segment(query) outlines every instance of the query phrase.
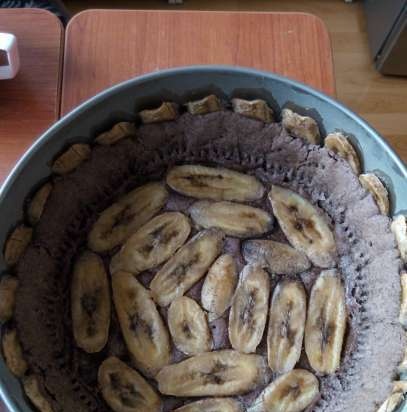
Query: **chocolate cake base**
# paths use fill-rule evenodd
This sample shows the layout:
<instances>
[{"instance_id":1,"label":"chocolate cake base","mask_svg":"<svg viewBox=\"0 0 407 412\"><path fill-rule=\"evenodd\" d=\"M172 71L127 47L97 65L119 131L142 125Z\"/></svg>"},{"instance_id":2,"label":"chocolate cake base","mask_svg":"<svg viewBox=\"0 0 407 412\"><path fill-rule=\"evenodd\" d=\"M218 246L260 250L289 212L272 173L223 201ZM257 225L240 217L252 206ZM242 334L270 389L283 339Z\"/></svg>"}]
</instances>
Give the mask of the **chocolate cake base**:
<instances>
[{"instance_id":1,"label":"chocolate cake base","mask_svg":"<svg viewBox=\"0 0 407 412\"><path fill-rule=\"evenodd\" d=\"M114 312L110 330L109 343L101 353L90 355L77 348L73 340L70 313L70 277L75 256L86 248L87 233L98 214L122 194L147 181L162 179L169 167L176 164L191 163L225 167L254 175L269 189L272 184L288 187L307 198L325 212L334 229L339 255L337 263L345 285L349 321L346 342L340 369L332 376L319 376L321 397L308 411L348 412L358 410L373 412L388 394L397 365L402 357L406 341L403 331L396 321L399 309L400 284L399 275L400 263L394 238L390 231L389 218L381 215L371 195L361 188L357 177L345 161L323 148L308 144L287 134L278 123L267 124L227 111L195 116L185 113L175 121L140 126L135 136L108 147L95 145L90 158L70 174L57 179L40 221L35 229L33 241L18 264L17 273L20 283L17 296L15 322L30 368L38 375L55 411L74 412L108 411L97 386L97 371L101 362L110 355L119 356L122 360L130 362ZM227 314L211 324L216 349L230 346L227 336ZM172 193L166 207L170 210L185 210L192 200ZM234 255L240 267L244 264L238 239L227 238L225 249ZM320 269L314 268L300 275L308 292ZM184 399L166 398L164 411L168 411L185 403ZM248 407L262 388L239 398ZM155 271L139 275L146 286ZM199 296L200 282L187 293L193 297ZM255 204L271 210L265 198ZM185 356L174 350L173 359L178 362ZM265 342L258 347L258 353L265 355ZM310 369L305 358L300 360L300 366ZM268 237L284 236L274 230ZM110 254L105 254L104 258L108 269ZM273 282L283 278L278 275Z\"/></svg>"}]
</instances>

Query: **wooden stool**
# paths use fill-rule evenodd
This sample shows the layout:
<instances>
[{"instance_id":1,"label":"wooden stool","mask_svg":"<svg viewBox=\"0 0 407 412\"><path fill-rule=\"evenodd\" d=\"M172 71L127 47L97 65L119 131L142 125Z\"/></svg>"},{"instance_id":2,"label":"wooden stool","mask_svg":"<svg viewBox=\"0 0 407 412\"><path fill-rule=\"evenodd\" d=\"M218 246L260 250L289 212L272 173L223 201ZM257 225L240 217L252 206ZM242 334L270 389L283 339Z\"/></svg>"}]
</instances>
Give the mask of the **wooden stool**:
<instances>
[{"instance_id":1,"label":"wooden stool","mask_svg":"<svg viewBox=\"0 0 407 412\"><path fill-rule=\"evenodd\" d=\"M64 69L61 110L64 115L80 103L104 89L124 80L149 72L171 67L198 64L223 64L252 67L282 74L308 84L332 95L336 94L330 40L325 24L318 18L312 15L300 13L199 12L189 11L89 10L78 14L70 21L66 33Z\"/></svg>"}]
</instances>

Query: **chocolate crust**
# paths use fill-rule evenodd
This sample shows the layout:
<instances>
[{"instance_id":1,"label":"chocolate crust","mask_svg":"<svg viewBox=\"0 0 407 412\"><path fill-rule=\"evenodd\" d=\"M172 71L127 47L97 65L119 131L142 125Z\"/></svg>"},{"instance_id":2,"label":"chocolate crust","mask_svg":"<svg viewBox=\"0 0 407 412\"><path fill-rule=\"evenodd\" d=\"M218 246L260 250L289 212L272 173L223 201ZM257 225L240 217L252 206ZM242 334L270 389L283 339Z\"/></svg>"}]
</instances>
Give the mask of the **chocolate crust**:
<instances>
[{"instance_id":1,"label":"chocolate crust","mask_svg":"<svg viewBox=\"0 0 407 412\"><path fill-rule=\"evenodd\" d=\"M325 149L289 136L279 123L266 124L225 110L198 116L185 113L174 121L142 125L137 130L136 137L126 138L111 146L94 146L89 159L68 175L57 178L40 220L34 231L33 241L24 254L16 270L20 283L17 295L15 318L16 326L31 369L39 375L56 411L104 411L109 409L100 396L96 381L96 370L103 359L112 354L127 357L116 322L113 317L108 346L97 355L85 355L72 342L69 287L72 262L77 254L86 247L86 236L97 215L119 195L151 179L160 179L173 164L196 163L226 167L254 175L269 189L271 184L277 184L293 189L324 210L333 225L339 254L337 265L343 276L349 313L348 338L340 370L334 375L320 378L321 398L309 411L346 412L356 410L373 411L389 392L396 367L403 355L406 341L402 329L395 321L398 317L400 288L399 277L400 263L394 238L390 230L390 220L379 212L373 198L362 189L356 176L345 161ZM186 200L173 195L169 203L174 209L184 210ZM304 285L316 275L316 270L303 274ZM239 246L232 250L238 261L242 262ZM254 395L241 398L248 405ZM267 207L265 198L257 204ZM198 284L190 293L200 292ZM107 253L104 257L107 266L110 257ZM170 400L165 407L175 407ZM222 332L221 320L216 326ZM260 345L259 352L265 349Z\"/></svg>"}]
</instances>

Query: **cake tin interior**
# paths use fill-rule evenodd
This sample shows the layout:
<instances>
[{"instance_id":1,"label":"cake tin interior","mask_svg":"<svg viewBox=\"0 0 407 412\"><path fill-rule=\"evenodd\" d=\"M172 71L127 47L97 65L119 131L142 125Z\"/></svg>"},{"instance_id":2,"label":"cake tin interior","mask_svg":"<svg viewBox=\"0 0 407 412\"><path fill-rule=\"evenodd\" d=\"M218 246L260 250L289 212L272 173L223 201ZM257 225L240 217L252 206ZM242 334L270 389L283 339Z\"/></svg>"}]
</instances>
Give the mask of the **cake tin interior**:
<instances>
[{"instance_id":1,"label":"cake tin interior","mask_svg":"<svg viewBox=\"0 0 407 412\"><path fill-rule=\"evenodd\" d=\"M258 71L251 69L222 66L195 66L161 71L132 79L104 91L81 105L60 120L40 137L25 154L13 170L0 190L0 244L3 245L8 232L13 225L22 219L24 200L28 193L51 173L49 165L57 153L73 142L90 141L99 133L118 121L135 119L135 113L142 108L153 107L165 99L181 103L213 93L226 98L237 96L245 98L262 98L267 100L277 112L284 106L292 107L304 113L309 113L317 119L323 132L342 130L348 134L361 156L364 171L374 171L384 180L391 196L392 214L407 212L407 170L404 164L377 132L358 116L333 99L305 85L271 73ZM32 410L24 398L18 380L11 375L1 357L0 362L0 394L11 412L28 412ZM5 264L2 255L0 261L0 273L5 273ZM407 412L407 406L403 410Z\"/></svg>"}]
</instances>

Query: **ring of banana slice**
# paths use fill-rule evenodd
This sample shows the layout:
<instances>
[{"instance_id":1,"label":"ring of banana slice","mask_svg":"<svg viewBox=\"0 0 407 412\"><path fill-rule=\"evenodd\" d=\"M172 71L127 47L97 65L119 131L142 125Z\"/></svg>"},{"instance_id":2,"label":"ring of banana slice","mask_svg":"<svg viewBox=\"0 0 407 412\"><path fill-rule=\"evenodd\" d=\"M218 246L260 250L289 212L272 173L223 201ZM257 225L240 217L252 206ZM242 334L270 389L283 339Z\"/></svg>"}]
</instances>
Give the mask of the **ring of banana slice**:
<instances>
[{"instance_id":1,"label":"ring of banana slice","mask_svg":"<svg viewBox=\"0 0 407 412\"><path fill-rule=\"evenodd\" d=\"M96 217L87 237L87 250L81 252L73 264L70 295L72 333L76 346L86 353L102 353L108 344L111 317L116 315L128 357L106 356L100 365L97 378L100 393L108 407L115 412L175 411L182 412L309 412L320 399L320 380L340 370L346 344L348 316L344 276L338 268L339 252L335 241L336 233L328 215L309 198L285 184L268 184L238 169L187 163L172 166L161 181L147 182L119 197ZM12 231L4 246L4 258L11 272L0 280L0 319L7 327L2 336L3 355L11 372L21 379L28 399L39 411L54 411L52 399L42 385L40 378L27 362L13 320L18 281L12 272L27 248L53 189L53 182L47 182L35 193L27 207L27 220L31 225L21 224ZM320 143L321 135L316 121L286 108L282 113L282 125L291 135L312 145ZM92 150L90 144L76 143L55 159L51 170L59 176L69 174L90 157ZM347 161L353 173L361 174L361 162L350 139L339 131L326 136L324 148ZM274 111L262 100L249 101L237 98L232 100L233 110L240 115L266 123L274 122ZM379 177L370 172L360 175L360 184L373 198L381 214L389 214L388 193ZM137 135L137 127L131 122L120 122L94 139L97 145L110 146ZM139 116L143 124L169 122L179 117L179 106L165 101L159 108L140 111ZM184 106L192 116L202 116L225 109L217 96L211 95ZM407 233L406 216L398 215L391 226L405 266L407 263ZM378 411L394 412L403 400L407 386L400 380ZM407 273L401 274L402 294L400 322L407 329ZM173 195L188 199L188 207L182 210L171 208L170 201ZM220 345L215 337L217 329L221 324L227 336ZM240 259L230 252L231 239L239 245ZM303 273L314 273L312 284L303 282ZM407 356L398 369L403 373L407 371Z\"/></svg>"}]
</instances>

